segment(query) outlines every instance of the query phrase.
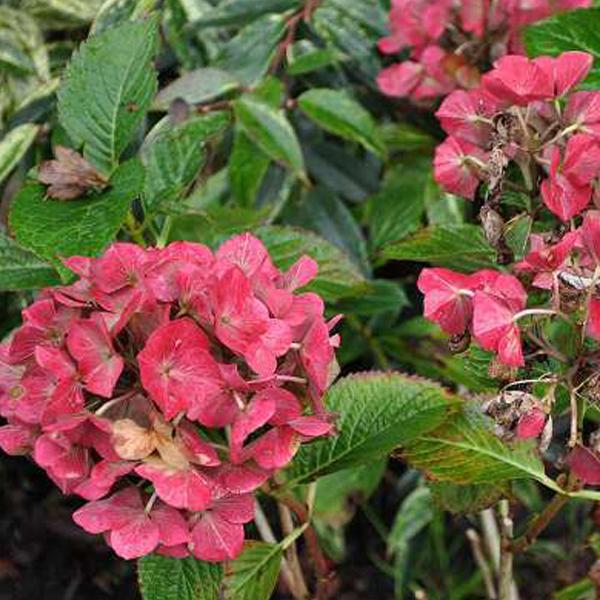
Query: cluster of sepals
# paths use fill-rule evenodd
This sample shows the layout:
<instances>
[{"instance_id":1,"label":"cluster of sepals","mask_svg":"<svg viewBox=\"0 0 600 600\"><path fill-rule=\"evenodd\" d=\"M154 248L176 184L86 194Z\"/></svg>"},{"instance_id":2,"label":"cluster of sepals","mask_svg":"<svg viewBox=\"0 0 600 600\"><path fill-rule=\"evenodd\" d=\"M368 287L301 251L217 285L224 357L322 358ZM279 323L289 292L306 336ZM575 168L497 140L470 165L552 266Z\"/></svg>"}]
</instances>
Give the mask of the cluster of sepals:
<instances>
[{"instance_id":1,"label":"cluster of sepals","mask_svg":"<svg viewBox=\"0 0 600 600\"><path fill-rule=\"evenodd\" d=\"M254 491L293 459L301 443L333 432L332 416L324 411L322 396L336 370L334 350L340 339L329 333L339 318L325 322L322 298L312 292L294 293L316 277L317 264L304 256L284 273L275 267L261 241L248 234L226 241L215 254L201 244L175 242L163 249L145 249L129 243L115 243L99 258L71 257L64 264L81 278L72 285L43 290L35 302L22 312L24 323L0 349L0 413L9 423L0 428L0 446L9 454L30 454L64 493L74 493L90 501L74 513L74 520L89 533L102 533L118 555L132 559L155 551L180 558L191 554L208 562L232 559L242 551L245 524L254 518Z\"/></svg>"},{"instance_id":2,"label":"cluster of sepals","mask_svg":"<svg viewBox=\"0 0 600 600\"><path fill-rule=\"evenodd\" d=\"M480 215L488 241L502 244L506 219L520 218L505 200L508 188L518 189L529 205L525 212L532 224L528 237L529 249L520 261L507 260L509 272L486 269L470 275L439 268L425 269L419 278L419 288L425 295L425 316L453 336L467 341L473 338L482 348L494 352L498 362L510 368L531 367L541 355L556 357L569 367L571 360L562 354L563 347L553 348L543 332L548 325L559 320L568 326L578 349L570 379L582 385L592 380L598 367L596 342L600 340L600 152L600 92L575 91L592 67L592 56L582 52L566 52L555 58L544 56L532 60L515 54L499 59L474 90L456 90L445 98L436 114L449 137L435 150L434 171L437 182L447 191L482 204ZM573 467L584 481L600 484L600 459L581 446L572 457ZM529 415L521 437L537 437L542 431L549 406Z\"/></svg>"},{"instance_id":3,"label":"cluster of sepals","mask_svg":"<svg viewBox=\"0 0 600 600\"><path fill-rule=\"evenodd\" d=\"M409 97L416 101L427 101L446 95L456 89L472 89L478 85L482 73L486 72L494 61L509 53L522 53L521 34L523 27L561 11L591 6L591 0L393 0L390 15L390 36L380 39L379 48L382 53L394 55L406 51L410 52L408 60L392 65L381 72L378 79L379 88L388 95L398 97Z\"/></svg>"}]
</instances>

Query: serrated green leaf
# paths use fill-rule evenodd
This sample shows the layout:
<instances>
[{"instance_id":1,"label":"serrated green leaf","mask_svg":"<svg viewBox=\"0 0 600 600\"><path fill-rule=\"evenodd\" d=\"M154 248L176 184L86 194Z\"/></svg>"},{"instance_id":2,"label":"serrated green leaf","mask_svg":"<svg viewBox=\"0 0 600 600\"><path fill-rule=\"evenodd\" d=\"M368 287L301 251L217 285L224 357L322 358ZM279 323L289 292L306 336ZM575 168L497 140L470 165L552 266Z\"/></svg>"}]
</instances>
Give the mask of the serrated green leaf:
<instances>
[{"instance_id":1,"label":"serrated green leaf","mask_svg":"<svg viewBox=\"0 0 600 600\"><path fill-rule=\"evenodd\" d=\"M281 566L283 551L280 544L272 544L261 542L246 542L244 550L240 556L226 565L224 584L224 596L226 600L270 600L276 584Z\"/></svg>"},{"instance_id":2,"label":"serrated green leaf","mask_svg":"<svg viewBox=\"0 0 600 600\"><path fill-rule=\"evenodd\" d=\"M144 193L146 210L151 213L161 209L180 198L197 174L204 161L203 147L208 140L223 131L229 123L228 114L216 112L205 116L193 118L173 127L168 127L157 133L150 143L142 148L141 159L146 169Z\"/></svg>"},{"instance_id":3,"label":"serrated green leaf","mask_svg":"<svg viewBox=\"0 0 600 600\"><path fill-rule=\"evenodd\" d=\"M192 23L193 26L205 27L212 26L229 26L248 23L254 19L268 13L277 13L295 9L301 6L302 0L226 0L218 5L209 13Z\"/></svg>"},{"instance_id":4,"label":"serrated green leaf","mask_svg":"<svg viewBox=\"0 0 600 600\"><path fill-rule=\"evenodd\" d=\"M19 162L34 141L39 130L39 126L29 123L14 127L0 142L0 183L2 183Z\"/></svg>"},{"instance_id":5,"label":"serrated green leaf","mask_svg":"<svg viewBox=\"0 0 600 600\"><path fill-rule=\"evenodd\" d=\"M284 473L286 489L315 480L319 477L343 469L365 464L386 455L395 448L409 443L440 426L454 409L459 400L434 383L394 373L370 373L345 377L330 388L325 397L325 404L328 410L339 416L337 423L339 434L331 438L322 439L301 447L292 464Z\"/></svg>"},{"instance_id":6,"label":"serrated green leaf","mask_svg":"<svg viewBox=\"0 0 600 600\"><path fill-rule=\"evenodd\" d=\"M242 131L238 129L235 133L233 147L230 158L228 168L229 179L232 193L238 204L244 207L250 207L254 205L261 185L271 163L270 158Z\"/></svg>"},{"instance_id":7,"label":"serrated green leaf","mask_svg":"<svg viewBox=\"0 0 600 600\"><path fill-rule=\"evenodd\" d=\"M345 297L353 297L362 292L366 286L366 281L355 265L340 249L318 236L310 232L290 227L276 226L263 226L252 232L265 243L276 265L282 269L287 269L304 254L311 256L319 264L319 271L317 277L305 289L319 294L327 301L335 301Z\"/></svg>"},{"instance_id":8,"label":"serrated green leaf","mask_svg":"<svg viewBox=\"0 0 600 600\"><path fill-rule=\"evenodd\" d=\"M91 21L104 1L102 0L21 0L21 9L36 18L46 29L60 29L80 27Z\"/></svg>"},{"instance_id":9,"label":"serrated green leaf","mask_svg":"<svg viewBox=\"0 0 600 600\"><path fill-rule=\"evenodd\" d=\"M566 51L577 50L589 53L594 57L594 64L583 86L589 89L600 89L600 8L590 8L563 12L526 28L524 35L525 46L530 56L550 55L555 56Z\"/></svg>"},{"instance_id":10,"label":"serrated green leaf","mask_svg":"<svg viewBox=\"0 0 600 600\"><path fill-rule=\"evenodd\" d=\"M62 265L60 258L75 255L97 255L114 239L126 216L133 200L143 189L143 169L138 161L128 161L119 167L111 179L109 188L101 194L94 195L89 198L65 202L47 199L44 187L34 184L27 185L14 197L9 215L9 226L16 239L21 245L54 264L61 273L65 274L69 273Z\"/></svg>"},{"instance_id":11,"label":"serrated green leaf","mask_svg":"<svg viewBox=\"0 0 600 600\"><path fill-rule=\"evenodd\" d=\"M238 89L240 85L239 81L231 74L220 69L209 67L189 71L160 90L156 97L153 107L158 110L167 110L173 100L181 99L190 104L199 104L216 99L231 91Z\"/></svg>"},{"instance_id":12,"label":"serrated green leaf","mask_svg":"<svg viewBox=\"0 0 600 600\"><path fill-rule=\"evenodd\" d=\"M156 73L151 63L156 49L156 21L150 20L145 22L126 23L88 39L74 56L65 73L65 80L58 93L60 122L77 145L83 145L83 155L100 170L106 173L112 172L118 163L120 157L135 135L154 96L157 86Z\"/></svg>"},{"instance_id":13,"label":"serrated green leaf","mask_svg":"<svg viewBox=\"0 0 600 600\"><path fill-rule=\"evenodd\" d=\"M422 221L426 203L426 199L432 184L430 163L426 159L418 161L411 161L398 167L389 175L380 192L370 199L367 206L367 218L370 229L370 241L372 249L377 249L389 243L400 241L418 229Z\"/></svg>"},{"instance_id":14,"label":"serrated green leaf","mask_svg":"<svg viewBox=\"0 0 600 600\"><path fill-rule=\"evenodd\" d=\"M285 31L285 17L281 15L271 14L262 17L243 27L236 36L227 42L221 49L212 66L228 72L245 86L255 86L267 72L274 56L279 42Z\"/></svg>"},{"instance_id":15,"label":"serrated green leaf","mask_svg":"<svg viewBox=\"0 0 600 600\"><path fill-rule=\"evenodd\" d=\"M348 140L357 142L378 156L386 153L375 122L369 112L345 91L322 88L315 88L303 93L298 99L298 106L308 117L328 132Z\"/></svg>"},{"instance_id":16,"label":"serrated green leaf","mask_svg":"<svg viewBox=\"0 0 600 600\"><path fill-rule=\"evenodd\" d=\"M301 148L293 128L282 110L278 110L249 96L244 96L235 102L235 112L238 124L242 131L260 147L271 159L284 165L289 168L300 178L306 179L304 168L304 161Z\"/></svg>"},{"instance_id":17,"label":"serrated green leaf","mask_svg":"<svg viewBox=\"0 0 600 600\"><path fill-rule=\"evenodd\" d=\"M431 490L434 502L443 510L457 514L474 514L494 505L503 497L507 495L509 490L509 486L505 484L491 484L461 485L448 482L431 482L427 484Z\"/></svg>"},{"instance_id":18,"label":"serrated green leaf","mask_svg":"<svg viewBox=\"0 0 600 600\"><path fill-rule=\"evenodd\" d=\"M288 61L287 71L290 75L295 76L302 75L316 71L335 64L342 59L332 48L319 48L308 44L306 40L303 40L293 45L288 57Z\"/></svg>"},{"instance_id":19,"label":"serrated green leaf","mask_svg":"<svg viewBox=\"0 0 600 600\"><path fill-rule=\"evenodd\" d=\"M420 261L468 272L481 268L495 266L496 253L484 238L481 228L476 225L452 225L425 228L409 238L400 242L387 244L381 248L380 255L387 259Z\"/></svg>"},{"instance_id":20,"label":"serrated green leaf","mask_svg":"<svg viewBox=\"0 0 600 600\"><path fill-rule=\"evenodd\" d=\"M30 252L22 248L0 230L0 291L13 291L35 289L58 284L61 280L53 267Z\"/></svg>"},{"instance_id":21,"label":"serrated green leaf","mask_svg":"<svg viewBox=\"0 0 600 600\"><path fill-rule=\"evenodd\" d=\"M223 574L221 565L197 560L192 558L178 559L157 555L152 555L139 559L138 564L138 577L143 600L221 600L220 591Z\"/></svg>"},{"instance_id":22,"label":"serrated green leaf","mask_svg":"<svg viewBox=\"0 0 600 600\"><path fill-rule=\"evenodd\" d=\"M398 283L394 281L383 279L369 281L364 293L359 296L342 300L338 303L337 307L342 313L358 315L367 317L390 312L398 314L403 309L411 304L409 299L403 287Z\"/></svg>"},{"instance_id":23,"label":"serrated green leaf","mask_svg":"<svg viewBox=\"0 0 600 600\"><path fill-rule=\"evenodd\" d=\"M492 433L490 420L483 416L476 408L466 405L463 411L453 416L437 430L422 436L404 449L403 456L411 466L425 471L432 480L463 484L495 484L518 479L534 479L556 491L560 488L546 475L543 464L533 444L529 441L517 441L510 444L501 440Z\"/></svg>"}]
</instances>

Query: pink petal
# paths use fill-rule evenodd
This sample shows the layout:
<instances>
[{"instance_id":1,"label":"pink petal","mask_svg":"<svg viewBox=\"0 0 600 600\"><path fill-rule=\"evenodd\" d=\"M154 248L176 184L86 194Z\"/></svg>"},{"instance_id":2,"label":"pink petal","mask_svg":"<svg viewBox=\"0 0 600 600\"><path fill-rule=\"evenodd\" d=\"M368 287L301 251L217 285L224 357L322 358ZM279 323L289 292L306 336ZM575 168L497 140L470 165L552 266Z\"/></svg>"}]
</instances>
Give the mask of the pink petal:
<instances>
[{"instance_id":1,"label":"pink petal","mask_svg":"<svg viewBox=\"0 0 600 600\"><path fill-rule=\"evenodd\" d=\"M596 485L600 485L600 459L595 452L583 446L577 446L571 453L568 459L572 472L585 484Z\"/></svg>"},{"instance_id":2,"label":"pink petal","mask_svg":"<svg viewBox=\"0 0 600 600\"><path fill-rule=\"evenodd\" d=\"M242 552L244 540L244 530L243 525L231 523L221 518L216 513L206 512L194 527L191 534L190 550L195 557L199 559L213 562L234 559Z\"/></svg>"},{"instance_id":3,"label":"pink petal","mask_svg":"<svg viewBox=\"0 0 600 600\"><path fill-rule=\"evenodd\" d=\"M109 542L117 555L125 559L133 559L148 555L156 548L159 542L160 535L158 525L151 520L146 514L142 512L122 527L111 531L109 537Z\"/></svg>"},{"instance_id":4,"label":"pink petal","mask_svg":"<svg viewBox=\"0 0 600 600\"><path fill-rule=\"evenodd\" d=\"M522 415L517 425L516 436L521 439L535 438L541 435L546 423L547 417L545 412L539 409L534 409Z\"/></svg>"}]
</instances>

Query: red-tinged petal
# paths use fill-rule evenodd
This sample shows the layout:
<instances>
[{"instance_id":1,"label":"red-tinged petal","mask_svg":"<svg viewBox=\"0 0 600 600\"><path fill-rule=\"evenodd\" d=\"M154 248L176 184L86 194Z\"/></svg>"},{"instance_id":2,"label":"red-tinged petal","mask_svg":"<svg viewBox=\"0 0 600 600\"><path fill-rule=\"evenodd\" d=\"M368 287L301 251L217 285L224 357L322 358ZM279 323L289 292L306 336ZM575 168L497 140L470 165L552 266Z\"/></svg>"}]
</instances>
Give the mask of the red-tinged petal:
<instances>
[{"instance_id":1,"label":"red-tinged petal","mask_svg":"<svg viewBox=\"0 0 600 600\"><path fill-rule=\"evenodd\" d=\"M542 432L546 424L547 416L545 412L539 409L534 409L521 416L517 425L516 436L520 439L537 438Z\"/></svg>"},{"instance_id":2,"label":"red-tinged petal","mask_svg":"<svg viewBox=\"0 0 600 600\"><path fill-rule=\"evenodd\" d=\"M144 268L147 258L145 250L139 246L135 244L117 242L108 248L101 257L95 260L91 266L91 275L95 284L103 293L110 294L127 287L134 287L142 281L144 273Z\"/></svg>"},{"instance_id":3,"label":"red-tinged petal","mask_svg":"<svg viewBox=\"0 0 600 600\"><path fill-rule=\"evenodd\" d=\"M405 62L393 65L382 70L377 77L377 84L381 92L389 96L396 97L405 97L410 95L421 81L424 75L424 69L420 64L406 60Z\"/></svg>"},{"instance_id":4,"label":"red-tinged petal","mask_svg":"<svg viewBox=\"0 0 600 600\"><path fill-rule=\"evenodd\" d=\"M247 463L238 465L230 464L226 464L220 468L216 476L217 482L224 488L232 494L245 494L255 490L268 480L270 472L252 464Z\"/></svg>"},{"instance_id":5,"label":"red-tinged petal","mask_svg":"<svg viewBox=\"0 0 600 600\"><path fill-rule=\"evenodd\" d=\"M583 220L581 228L579 230L579 236L585 250L592 259L596 265L600 264L600 211L596 210L591 210L586 213Z\"/></svg>"},{"instance_id":6,"label":"red-tinged petal","mask_svg":"<svg viewBox=\"0 0 600 600\"><path fill-rule=\"evenodd\" d=\"M442 127L449 136L462 139L473 144L484 144L489 141L491 132L490 117L493 113L495 108L489 98L485 96L478 90L467 91L457 90L446 97L436 113Z\"/></svg>"},{"instance_id":7,"label":"red-tinged petal","mask_svg":"<svg viewBox=\"0 0 600 600\"><path fill-rule=\"evenodd\" d=\"M167 546L177 546L181 544L187 544L190 538L190 534L188 525L181 512L173 507L157 502L152 509L150 513L150 519L157 525L159 532L159 540L162 545Z\"/></svg>"},{"instance_id":8,"label":"red-tinged petal","mask_svg":"<svg viewBox=\"0 0 600 600\"><path fill-rule=\"evenodd\" d=\"M88 503L73 513L73 520L87 532L97 534L127 525L132 519L144 509L138 488L128 487L107 499Z\"/></svg>"},{"instance_id":9,"label":"red-tinged petal","mask_svg":"<svg viewBox=\"0 0 600 600\"><path fill-rule=\"evenodd\" d=\"M107 460L102 460L93 467L87 480L81 483L75 488L74 492L87 500L99 500L108 494L113 486L119 478L131 472L135 464L123 462L115 462Z\"/></svg>"},{"instance_id":10,"label":"red-tinged petal","mask_svg":"<svg viewBox=\"0 0 600 600\"><path fill-rule=\"evenodd\" d=\"M593 64L593 57L590 53L575 51L570 51L563 53L557 57L555 65L555 76L556 92L558 96L563 96L584 80L587 76Z\"/></svg>"},{"instance_id":11,"label":"red-tinged petal","mask_svg":"<svg viewBox=\"0 0 600 600\"><path fill-rule=\"evenodd\" d=\"M190 556L190 553L187 544L182 544L175 546L164 546L160 545L156 548L155 553L164 556L180 559L186 558Z\"/></svg>"},{"instance_id":12,"label":"red-tinged petal","mask_svg":"<svg viewBox=\"0 0 600 600\"><path fill-rule=\"evenodd\" d=\"M558 180L546 179L542 182L541 189L542 197L548 209L565 222L582 212L588 205L592 194L592 190L591 186L585 186L581 187L572 185L566 178L562 177Z\"/></svg>"},{"instance_id":13,"label":"red-tinged petal","mask_svg":"<svg viewBox=\"0 0 600 600\"><path fill-rule=\"evenodd\" d=\"M191 467L184 470L176 470L148 464L142 464L135 469L136 473L152 482L159 498L172 507L187 509L193 511L205 510L209 505L211 500L212 482L197 470Z\"/></svg>"},{"instance_id":14,"label":"red-tinged petal","mask_svg":"<svg viewBox=\"0 0 600 600\"><path fill-rule=\"evenodd\" d=\"M255 512L254 496L251 494L244 494L242 495L231 495L220 498L211 508L211 512L231 523L243 524L253 520Z\"/></svg>"},{"instance_id":15,"label":"red-tinged petal","mask_svg":"<svg viewBox=\"0 0 600 600\"><path fill-rule=\"evenodd\" d=\"M222 244L216 254L217 261L223 261L236 266L244 273L246 277L251 278L257 273L261 273L268 277L274 277L278 275L278 271L273 264L266 248L260 240L248 233L233 237Z\"/></svg>"},{"instance_id":16,"label":"red-tinged petal","mask_svg":"<svg viewBox=\"0 0 600 600\"><path fill-rule=\"evenodd\" d=\"M188 459L193 462L202 466L210 467L219 466L221 462L215 449L208 443L201 438L196 427L190 423L183 421L177 428L177 440L181 442L185 449Z\"/></svg>"},{"instance_id":17,"label":"red-tinged petal","mask_svg":"<svg viewBox=\"0 0 600 600\"><path fill-rule=\"evenodd\" d=\"M487 293L478 291L475 294L473 302L473 333L476 340L484 349L496 351L503 337L508 334L513 325L513 313L504 301Z\"/></svg>"},{"instance_id":18,"label":"red-tinged petal","mask_svg":"<svg viewBox=\"0 0 600 600\"><path fill-rule=\"evenodd\" d=\"M85 381L85 387L91 392L103 397L110 398L123 369L124 363L123 359L115 353L107 328L102 319L89 319L76 321L70 329L67 339L67 346L72 356L77 360L79 369Z\"/></svg>"},{"instance_id":19,"label":"red-tinged petal","mask_svg":"<svg viewBox=\"0 0 600 600\"><path fill-rule=\"evenodd\" d=\"M268 422L272 425L279 426L284 425L291 421L300 417L302 413L302 408L300 402L292 392L282 388L272 387L259 392L258 396L265 396L271 399L275 404L275 412Z\"/></svg>"},{"instance_id":20,"label":"red-tinged petal","mask_svg":"<svg viewBox=\"0 0 600 600\"><path fill-rule=\"evenodd\" d=\"M117 555L127 560L141 557L150 554L158 545L160 536L159 531L159 527L143 512L119 529L114 529L110 532L109 539L109 543Z\"/></svg>"},{"instance_id":21,"label":"red-tinged petal","mask_svg":"<svg viewBox=\"0 0 600 600\"><path fill-rule=\"evenodd\" d=\"M252 457L261 468L268 469L278 469L283 467L289 463L299 448L300 442L299 437L294 430L290 427L283 426L272 429L247 447L247 455Z\"/></svg>"},{"instance_id":22,"label":"red-tinged petal","mask_svg":"<svg viewBox=\"0 0 600 600\"><path fill-rule=\"evenodd\" d=\"M588 336L596 340L600 340L600 299L592 297L589 302L588 307L588 315L586 332Z\"/></svg>"},{"instance_id":23,"label":"red-tinged petal","mask_svg":"<svg viewBox=\"0 0 600 600\"><path fill-rule=\"evenodd\" d=\"M566 122L570 124L578 124L586 126L595 124L600 122L600 92L583 91L581 92L576 92L570 95L564 115Z\"/></svg>"},{"instance_id":24,"label":"red-tinged petal","mask_svg":"<svg viewBox=\"0 0 600 600\"><path fill-rule=\"evenodd\" d=\"M419 290L425 295L424 304L424 316L428 319L439 324L442 329L450 334L462 334L469 326L472 314L471 283L470 277L447 269L441 268L429 268L422 270L417 283Z\"/></svg>"},{"instance_id":25,"label":"red-tinged petal","mask_svg":"<svg viewBox=\"0 0 600 600\"><path fill-rule=\"evenodd\" d=\"M244 411L240 413L233 425L231 432L231 448L234 456L238 456L248 436L268 422L274 414L276 409L276 404L274 399L265 394L257 394L246 407Z\"/></svg>"},{"instance_id":26,"label":"red-tinged petal","mask_svg":"<svg viewBox=\"0 0 600 600\"><path fill-rule=\"evenodd\" d=\"M62 443L48 435L43 435L36 440L33 457L35 461L42 467L46 469L50 469L56 477L66 480L79 479L87 476L89 472L89 454L87 449Z\"/></svg>"},{"instance_id":27,"label":"red-tinged petal","mask_svg":"<svg viewBox=\"0 0 600 600\"><path fill-rule=\"evenodd\" d=\"M449 137L441 144L437 146L434 159L434 175L436 182L442 186L446 191L456 194L467 199L473 199L480 182L477 167L477 162L487 162L487 155L479 148L470 143L455 137Z\"/></svg>"},{"instance_id":28,"label":"red-tinged petal","mask_svg":"<svg viewBox=\"0 0 600 600\"><path fill-rule=\"evenodd\" d=\"M318 263L308 256L302 256L282 275L279 283L280 287L290 291L293 291L306 285L312 281L318 275Z\"/></svg>"},{"instance_id":29,"label":"red-tinged petal","mask_svg":"<svg viewBox=\"0 0 600 600\"><path fill-rule=\"evenodd\" d=\"M506 365L514 367L520 367L525 366L519 329L514 324L504 335L500 340L497 348L499 361Z\"/></svg>"},{"instance_id":30,"label":"red-tinged petal","mask_svg":"<svg viewBox=\"0 0 600 600\"><path fill-rule=\"evenodd\" d=\"M335 428L333 424L318 417L312 416L305 416L289 421L289 426L298 433L307 438L312 438L327 435Z\"/></svg>"},{"instance_id":31,"label":"red-tinged petal","mask_svg":"<svg viewBox=\"0 0 600 600\"><path fill-rule=\"evenodd\" d=\"M310 382L319 397L328 388L330 369L335 357L327 325L324 321L315 320L309 330L301 344L299 353L301 363Z\"/></svg>"},{"instance_id":32,"label":"red-tinged petal","mask_svg":"<svg viewBox=\"0 0 600 600\"><path fill-rule=\"evenodd\" d=\"M571 137L567 143L562 170L563 174L567 177L570 182L577 186L587 186L597 177L600 171L600 146L597 140L593 136L586 134L576 134Z\"/></svg>"},{"instance_id":33,"label":"red-tinged petal","mask_svg":"<svg viewBox=\"0 0 600 600\"><path fill-rule=\"evenodd\" d=\"M243 525L231 523L210 512L206 512L194 527L191 534L190 550L195 557L201 560L215 562L234 559L242 552L244 540L244 530Z\"/></svg>"},{"instance_id":34,"label":"red-tinged petal","mask_svg":"<svg viewBox=\"0 0 600 600\"><path fill-rule=\"evenodd\" d=\"M597 454L590 449L583 446L577 446L570 454L568 460L572 473L585 484L594 485L600 485L600 459Z\"/></svg>"},{"instance_id":35,"label":"red-tinged petal","mask_svg":"<svg viewBox=\"0 0 600 600\"><path fill-rule=\"evenodd\" d=\"M29 453L33 448L37 436L35 430L29 426L16 424L9 424L0 427L0 448L6 453L10 455L21 455Z\"/></svg>"},{"instance_id":36,"label":"red-tinged petal","mask_svg":"<svg viewBox=\"0 0 600 600\"><path fill-rule=\"evenodd\" d=\"M73 362L67 354L57 348L41 346L35 347L35 356L37 364L42 368L50 372L59 380L68 380L73 378L76 374L76 368Z\"/></svg>"}]
</instances>

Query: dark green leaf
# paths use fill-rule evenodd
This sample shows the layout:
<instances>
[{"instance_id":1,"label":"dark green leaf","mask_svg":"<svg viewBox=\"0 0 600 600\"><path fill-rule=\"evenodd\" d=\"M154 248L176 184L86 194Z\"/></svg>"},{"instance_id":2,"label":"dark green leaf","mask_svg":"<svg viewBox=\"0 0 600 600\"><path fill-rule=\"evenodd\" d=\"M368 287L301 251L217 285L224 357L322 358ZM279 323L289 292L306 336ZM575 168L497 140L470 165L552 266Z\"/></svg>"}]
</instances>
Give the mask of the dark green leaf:
<instances>
[{"instance_id":1,"label":"dark green leaf","mask_svg":"<svg viewBox=\"0 0 600 600\"><path fill-rule=\"evenodd\" d=\"M172 102L177 99L181 99L190 104L201 104L215 99L231 91L239 88L240 84L234 76L224 70L208 67L194 70L186 73L166 86L157 94L153 107L159 110L167 110Z\"/></svg>"},{"instance_id":2,"label":"dark green leaf","mask_svg":"<svg viewBox=\"0 0 600 600\"><path fill-rule=\"evenodd\" d=\"M39 126L29 123L27 123L16 127L10 131L0 142L0 183L2 183L22 158L34 141L39 130Z\"/></svg>"},{"instance_id":3,"label":"dark green leaf","mask_svg":"<svg viewBox=\"0 0 600 600\"><path fill-rule=\"evenodd\" d=\"M555 56L565 51L576 50L591 53L594 57L594 65L584 85L590 89L600 89L600 8L593 8L562 12L550 18L530 26L525 31L524 37L526 48L530 56L548 55Z\"/></svg>"},{"instance_id":4,"label":"dark green leaf","mask_svg":"<svg viewBox=\"0 0 600 600\"><path fill-rule=\"evenodd\" d=\"M339 435L302 446L292 464L286 471L286 489L302 483L307 483L329 473L364 464L386 455L396 447L407 444L439 426L445 421L459 400L435 384L394 373L383 374L369 373L349 376L341 380L329 389L325 398L325 404L328 410L339 415L338 422Z\"/></svg>"},{"instance_id":5,"label":"dark green leaf","mask_svg":"<svg viewBox=\"0 0 600 600\"><path fill-rule=\"evenodd\" d=\"M240 206L250 207L254 205L259 190L271 162L270 158L242 131L238 130L235 134L233 149L231 154L228 168L232 194Z\"/></svg>"},{"instance_id":6,"label":"dark green leaf","mask_svg":"<svg viewBox=\"0 0 600 600\"><path fill-rule=\"evenodd\" d=\"M150 555L138 560L138 576L143 600L221 600L220 592L223 575L221 565L200 561L192 558L180 559L171 558L158 555Z\"/></svg>"},{"instance_id":7,"label":"dark green leaf","mask_svg":"<svg viewBox=\"0 0 600 600\"><path fill-rule=\"evenodd\" d=\"M480 483L476 485L461 485L448 482L432 482L428 484L432 492L434 501L442 509L457 514L474 514L494 505L500 499L508 494L509 489L508 485L502 484L484 484Z\"/></svg>"},{"instance_id":8,"label":"dark green leaf","mask_svg":"<svg viewBox=\"0 0 600 600\"><path fill-rule=\"evenodd\" d=\"M301 148L293 128L287 119L285 113L247 95L236 101L235 106L235 112L238 123L242 131L251 139L273 160L286 166L302 179L307 179L304 170L304 162Z\"/></svg>"},{"instance_id":9,"label":"dark green leaf","mask_svg":"<svg viewBox=\"0 0 600 600\"><path fill-rule=\"evenodd\" d=\"M75 255L97 255L114 239L130 208L132 200L143 190L143 169L138 161L129 161L121 165L114 174L106 191L88 198L65 202L46 199L45 190L41 185L28 185L14 198L9 216L10 229L20 244L56 265L61 273L69 273L62 265L60 258Z\"/></svg>"},{"instance_id":10,"label":"dark green leaf","mask_svg":"<svg viewBox=\"0 0 600 600\"><path fill-rule=\"evenodd\" d=\"M345 314L351 314L363 316L372 316L387 312L399 313L404 308L410 305L410 302L403 287L396 282L384 279L369 281L368 285L363 294L357 297L342 300L336 307Z\"/></svg>"},{"instance_id":11,"label":"dark green leaf","mask_svg":"<svg viewBox=\"0 0 600 600\"><path fill-rule=\"evenodd\" d=\"M337 53L331 48L319 48L311 45L307 49L307 45L304 40L292 46L289 57L289 63L286 71L291 75L296 76L319 70L328 66L336 64L340 59Z\"/></svg>"},{"instance_id":12,"label":"dark green leaf","mask_svg":"<svg viewBox=\"0 0 600 600\"><path fill-rule=\"evenodd\" d=\"M430 135L421 129L409 123L403 122L385 124L381 128L380 133L388 152L404 152L420 150L429 150L434 148L436 144L436 140Z\"/></svg>"},{"instance_id":13,"label":"dark green leaf","mask_svg":"<svg viewBox=\"0 0 600 600\"><path fill-rule=\"evenodd\" d=\"M279 575L283 553L281 545L270 544L262 542L247 542L241 555L237 559L227 564L224 582L225 596L226 600L270 600Z\"/></svg>"},{"instance_id":14,"label":"dark green leaf","mask_svg":"<svg viewBox=\"0 0 600 600\"><path fill-rule=\"evenodd\" d=\"M245 24L262 15L269 13L277 13L298 8L301 4L302 0L224 0L208 14L191 24L203 27L210 26L228 26L241 24Z\"/></svg>"},{"instance_id":15,"label":"dark green leaf","mask_svg":"<svg viewBox=\"0 0 600 600\"><path fill-rule=\"evenodd\" d=\"M34 289L59 284L60 280L55 269L47 263L41 260L35 255L22 248L0 230L0 291L10 291Z\"/></svg>"},{"instance_id":16,"label":"dark green leaf","mask_svg":"<svg viewBox=\"0 0 600 600\"><path fill-rule=\"evenodd\" d=\"M375 154L381 155L385 153L385 149L381 140L374 120L369 113L354 99L345 91L321 88L308 90L298 98L299 108L312 120L328 132L348 140L357 142Z\"/></svg>"},{"instance_id":17,"label":"dark green leaf","mask_svg":"<svg viewBox=\"0 0 600 600\"><path fill-rule=\"evenodd\" d=\"M427 486L419 486L404 499L395 516L393 525L388 537L387 543L388 555L394 555L407 552L410 542L417 535L431 522L434 512L431 492Z\"/></svg>"},{"instance_id":18,"label":"dark green leaf","mask_svg":"<svg viewBox=\"0 0 600 600\"><path fill-rule=\"evenodd\" d=\"M60 122L77 145L83 145L84 156L100 170L109 173L115 168L121 155L131 141L142 121L156 91L157 83L152 61L156 48L156 21L150 20L145 22L127 23L92 37L81 46L67 69L64 82L58 93Z\"/></svg>"},{"instance_id":19,"label":"dark green leaf","mask_svg":"<svg viewBox=\"0 0 600 600\"><path fill-rule=\"evenodd\" d=\"M387 244L380 251L381 256L388 259L417 261L430 263L467 272L481 268L495 266L496 253L484 238L480 227L473 225L458 225L432 227L421 230L413 236L403 241Z\"/></svg>"}]
</instances>

